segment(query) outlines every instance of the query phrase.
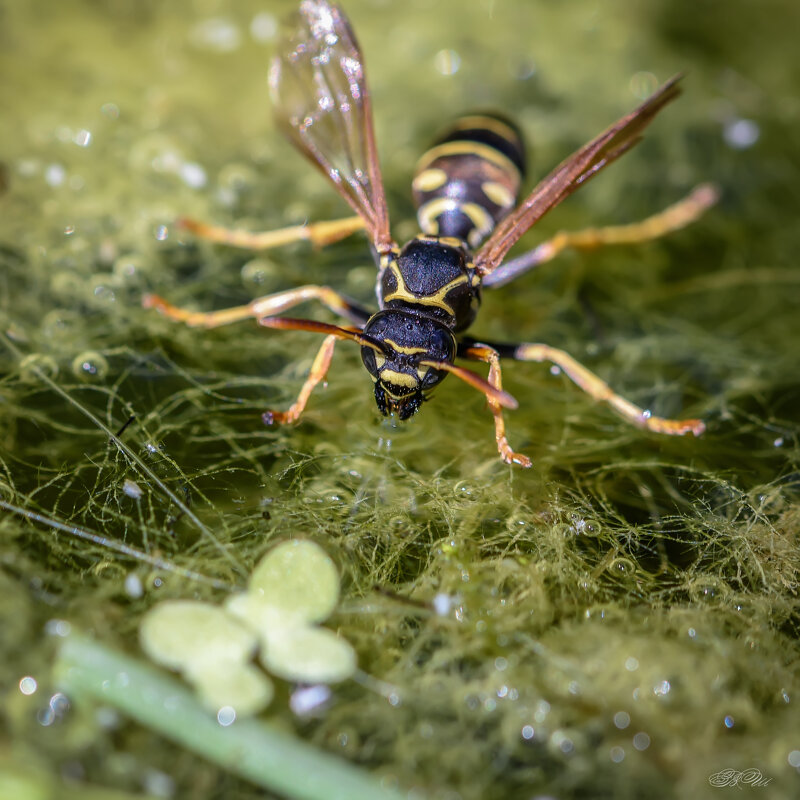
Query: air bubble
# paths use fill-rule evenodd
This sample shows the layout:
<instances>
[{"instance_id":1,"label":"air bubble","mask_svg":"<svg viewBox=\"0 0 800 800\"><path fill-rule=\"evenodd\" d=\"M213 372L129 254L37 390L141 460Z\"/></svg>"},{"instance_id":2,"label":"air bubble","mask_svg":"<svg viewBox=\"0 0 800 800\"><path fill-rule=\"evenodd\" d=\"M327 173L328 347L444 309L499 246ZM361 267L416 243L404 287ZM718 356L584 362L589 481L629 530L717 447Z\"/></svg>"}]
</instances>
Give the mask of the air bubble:
<instances>
[{"instance_id":1,"label":"air bubble","mask_svg":"<svg viewBox=\"0 0 800 800\"><path fill-rule=\"evenodd\" d=\"M241 269L241 278L244 285L248 288L261 288L276 274L277 268L273 261L265 258L255 258L245 263Z\"/></svg>"},{"instance_id":2,"label":"air bubble","mask_svg":"<svg viewBox=\"0 0 800 800\"><path fill-rule=\"evenodd\" d=\"M104 378L108 372L108 363L104 356L98 352L94 351L87 351L76 356L72 363L72 370L75 375L86 380L92 380Z\"/></svg>"}]
</instances>

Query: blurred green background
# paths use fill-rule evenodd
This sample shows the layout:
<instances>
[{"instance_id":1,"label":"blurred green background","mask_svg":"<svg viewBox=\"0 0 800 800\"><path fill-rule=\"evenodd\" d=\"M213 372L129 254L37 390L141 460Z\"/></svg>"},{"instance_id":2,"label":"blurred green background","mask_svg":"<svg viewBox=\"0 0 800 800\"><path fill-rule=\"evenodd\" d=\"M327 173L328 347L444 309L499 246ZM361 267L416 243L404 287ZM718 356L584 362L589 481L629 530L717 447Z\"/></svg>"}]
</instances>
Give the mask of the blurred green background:
<instances>
[{"instance_id":1,"label":"blurred green background","mask_svg":"<svg viewBox=\"0 0 800 800\"><path fill-rule=\"evenodd\" d=\"M506 289L487 294L474 334L510 341L543 341L568 350L635 402L663 416L702 416L709 426L702 439L668 439L634 430L540 364L513 365L504 373L521 409L506 416L511 444L534 459L531 471L507 467L496 457L491 420L480 395L451 379L408 425L380 419L356 347L339 346L327 387L316 390L299 425L273 431L259 420L264 408L286 408L298 390L320 342L308 334L264 331L251 322L200 334L139 307L147 290L205 310L306 283L325 283L370 304L375 274L363 236L316 253L301 244L259 255L197 243L174 228L178 215L262 230L345 214L342 201L278 134L269 110L266 76L279 21L295 5L291 2L104 0L0 2L0 438L0 783L19 780L13 797L62 797L69 787L84 797L256 798L265 793L111 713L63 703L50 677L58 619L134 654L139 616L162 597L220 598L240 585L269 544L293 536L314 538L335 558L344 576L344 600L333 624L356 646L362 670L394 687L396 703L361 683L337 687L330 704L312 719L292 716L284 694L269 713L280 725L421 798L719 797L708 777L721 770L759 769L771 783L751 790L769 798L797 797L800 760L798 654L800 351L800 191L798 5L788 0L720 3L704 0L480 0L352 0L346 7L366 55L384 176L396 239L416 233L409 186L416 160L446 123L469 109L497 109L516 119L527 134L532 182L676 72L685 71L684 96L656 119L643 144L551 214L524 240L530 247L558 230L632 221L667 206L704 180L720 185L722 201L693 227L649 245L565 256ZM444 616L429 610L436 595L450 604ZM25 675L38 681L33 695L19 690ZM119 447L109 437L133 416Z\"/></svg>"}]
</instances>

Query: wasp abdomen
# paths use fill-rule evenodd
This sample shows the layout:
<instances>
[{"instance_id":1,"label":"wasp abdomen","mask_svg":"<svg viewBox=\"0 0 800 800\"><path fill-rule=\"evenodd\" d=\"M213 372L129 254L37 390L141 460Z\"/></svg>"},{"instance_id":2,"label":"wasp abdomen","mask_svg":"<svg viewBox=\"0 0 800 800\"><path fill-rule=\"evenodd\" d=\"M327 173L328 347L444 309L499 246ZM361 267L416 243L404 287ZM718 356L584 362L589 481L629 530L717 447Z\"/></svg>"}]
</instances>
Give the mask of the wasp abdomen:
<instances>
[{"instance_id":1,"label":"wasp abdomen","mask_svg":"<svg viewBox=\"0 0 800 800\"><path fill-rule=\"evenodd\" d=\"M514 208L525 169L524 147L519 130L506 120L488 115L474 115L459 119L447 135L441 138L419 161L412 186L421 230L428 235L457 238L467 242L471 248L476 248L491 232L497 223Z\"/></svg>"}]
</instances>

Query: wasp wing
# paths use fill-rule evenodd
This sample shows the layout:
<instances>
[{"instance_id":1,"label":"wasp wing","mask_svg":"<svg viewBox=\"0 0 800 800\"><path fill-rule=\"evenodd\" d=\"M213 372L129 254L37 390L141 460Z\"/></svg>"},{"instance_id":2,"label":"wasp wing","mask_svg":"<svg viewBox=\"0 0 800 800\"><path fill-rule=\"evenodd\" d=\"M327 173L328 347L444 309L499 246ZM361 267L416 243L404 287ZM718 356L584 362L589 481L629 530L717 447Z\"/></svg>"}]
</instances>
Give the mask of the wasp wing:
<instances>
[{"instance_id":1,"label":"wasp wing","mask_svg":"<svg viewBox=\"0 0 800 800\"><path fill-rule=\"evenodd\" d=\"M363 220L377 250L383 253L392 245L385 197L374 137L370 99L361 52L351 27L343 11L336 5L325 0L302 0L299 10L292 19L270 71L270 85L278 121L289 138L303 154L324 173L343 197Z\"/></svg>"},{"instance_id":2,"label":"wasp wing","mask_svg":"<svg viewBox=\"0 0 800 800\"><path fill-rule=\"evenodd\" d=\"M677 85L682 76L678 75L666 83L637 108L622 118L563 162L536 186L529 196L501 223L476 255L474 262L480 275L485 277L499 266L510 249L532 225L569 195L640 141L642 131L662 108L681 93Z\"/></svg>"}]
</instances>

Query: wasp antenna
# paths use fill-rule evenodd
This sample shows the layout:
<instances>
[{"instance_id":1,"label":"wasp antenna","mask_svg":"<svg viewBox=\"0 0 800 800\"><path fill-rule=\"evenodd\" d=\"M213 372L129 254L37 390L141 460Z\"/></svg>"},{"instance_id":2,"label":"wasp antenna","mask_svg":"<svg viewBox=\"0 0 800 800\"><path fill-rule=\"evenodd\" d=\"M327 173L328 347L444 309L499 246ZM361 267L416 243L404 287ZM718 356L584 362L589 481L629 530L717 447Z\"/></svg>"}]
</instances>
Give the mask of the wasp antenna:
<instances>
[{"instance_id":1,"label":"wasp antenna","mask_svg":"<svg viewBox=\"0 0 800 800\"><path fill-rule=\"evenodd\" d=\"M492 400L504 407L513 410L519 407L515 398L505 391L494 386L475 372L444 361L420 361L420 366L427 366L450 373L484 394L487 398Z\"/></svg>"},{"instance_id":2,"label":"wasp antenna","mask_svg":"<svg viewBox=\"0 0 800 800\"><path fill-rule=\"evenodd\" d=\"M385 347L372 337L362 333L360 329L352 327L344 327L312 320L269 316L259 318L258 323L265 327L288 330L299 330L336 336L338 338L354 341L363 346L368 347L382 354L386 353Z\"/></svg>"}]
</instances>

